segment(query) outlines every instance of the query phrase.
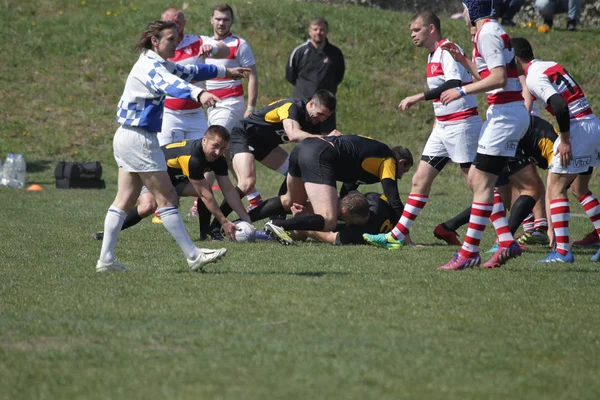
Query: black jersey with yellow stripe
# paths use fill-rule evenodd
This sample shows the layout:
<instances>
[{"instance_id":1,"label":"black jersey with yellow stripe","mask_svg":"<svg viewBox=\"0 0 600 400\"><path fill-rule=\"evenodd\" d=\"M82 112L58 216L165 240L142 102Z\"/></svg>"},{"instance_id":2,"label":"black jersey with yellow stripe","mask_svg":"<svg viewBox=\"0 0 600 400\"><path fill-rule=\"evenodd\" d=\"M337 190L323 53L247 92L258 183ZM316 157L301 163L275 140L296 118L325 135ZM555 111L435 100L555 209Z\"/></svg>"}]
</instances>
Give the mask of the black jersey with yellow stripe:
<instances>
[{"instance_id":1,"label":"black jersey with yellow stripe","mask_svg":"<svg viewBox=\"0 0 600 400\"><path fill-rule=\"evenodd\" d=\"M241 121L239 126L245 134L250 135L259 136L264 140L279 144L286 143L290 141L285 132L283 126L284 119L291 119L299 123L303 131L310 133L318 133L315 125L308 121L306 115L306 104L303 100L289 98L278 100L259 110L254 112L249 116Z\"/></svg>"},{"instance_id":2,"label":"black jersey with yellow stripe","mask_svg":"<svg viewBox=\"0 0 600 400\"><path fill-rule=\"evenodd\" d=\"M228 175L228 168L225 158L222 156L211 162L206 159L202 146L202 139L199 140L174 142L161 147L166 160L169 175L173 177L182 175L194 180L203 180L205 172L213 171L218 175L224 176Z\"/></svg>"},{"instance_id":3,"label":"black jersey with yellow stripe","mask_svg":"<svg viewBox=\"0 0 600 400\"><path fill-rule=\"evenodd\" d=\"M370 184L379 182L385 179L391 179L395 182L397 178L397 161L395 156L390 147L383 143L374 139L368 137L356 135L346 135L335 137L325 137L324 139L332 144L336 150L338 155L335 169L337 181L360 184Z\"/></svg>"},{"instance_id":4,"label":"black jersey with yellow stripe","mask_svg":"<svg viewBox=\"0 0 600 400\"><path fill-rule=\"evenodd\" d=\"M539 168L546 169L551 163L553 156L553 149L554 143L559 136L553 126L548 121L536 116L531 116L530 124L526 133L519 142L517 151L521 151L524 156L536 163Z\"/></svg>"},{"instance_id":5,"label":"black jersey with yellow stripe","mask_svg":"<svg viewBox=\"0 0 600 400\"><path fill-rule=\"evenodd\" d=\"M369 205L369 218L366 224L361 226L347 225L349 226L342 226L336 238L335 245L365 244L362 234L366 233L370 234L387 233L392 229L396 221L394 211L384 195L373 192L364 194Z\"/></svg>"}]
</instances>

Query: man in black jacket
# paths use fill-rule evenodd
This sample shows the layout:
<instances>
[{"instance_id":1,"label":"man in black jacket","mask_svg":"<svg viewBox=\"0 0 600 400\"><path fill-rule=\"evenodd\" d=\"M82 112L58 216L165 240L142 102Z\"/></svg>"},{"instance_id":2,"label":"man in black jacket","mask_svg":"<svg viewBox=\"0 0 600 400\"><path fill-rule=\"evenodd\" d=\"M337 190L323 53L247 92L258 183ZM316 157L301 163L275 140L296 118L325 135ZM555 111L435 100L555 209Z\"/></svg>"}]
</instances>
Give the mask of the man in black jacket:
<instances>
[{"instance_id":1,"label":"man in black jacket","mask_svg":"<svg viewBox=\"0 0 600 400\"><path fill-rule=\"evenodd\" d=\"M336 95L338 85L342 82L345 71L345 64L342 52L339 48L329 43L327 38L328 30L328 23L324 18L320 17L314 19L310 22L308 32L310 39L293 50L286 66L286 79L294 86L293 97L307 102L319 89L325 89ZM329 119L321 124L319 132L328 133L336 128L335 113Z\"/></svg>"}]
</instances>

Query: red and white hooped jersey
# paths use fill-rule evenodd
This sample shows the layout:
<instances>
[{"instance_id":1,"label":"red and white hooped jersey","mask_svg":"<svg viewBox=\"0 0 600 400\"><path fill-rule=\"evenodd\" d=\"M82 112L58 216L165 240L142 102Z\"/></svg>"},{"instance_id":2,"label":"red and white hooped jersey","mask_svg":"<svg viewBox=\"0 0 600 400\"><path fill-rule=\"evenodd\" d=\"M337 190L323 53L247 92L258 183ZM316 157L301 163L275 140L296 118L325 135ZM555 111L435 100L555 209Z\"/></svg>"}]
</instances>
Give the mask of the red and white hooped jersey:
<instances>
[{"instance_id":1,"label":"red and white hooped jersey","mask_svg":"<svg viewBox=\"0 0 600 400\"><path fill-rule=\"evenodd\" d=\"M226 58L219 59L211 58L207 58L206 63L216 65L223 65L227 68L242 67L249 67L256 64L255 58L249 45L245 40L235 35L231 34L221 41L229 47L230 53ZM230 97L243 96L244 92L241 80L235 80L228 78L217 78L206 81L207 90L222 99ZM211 38L208 43L217 43L215 39Z\"/></svg>"},{"instance_id":2,"label":"red and white hooped jersey","mask_svg":"<svg viewBox=\"0 0 600 400\"><path fill-rule=\"evenodd\" d=\"M535 59L527 65L527 76L526 80L527 86L532 95L541 100L547 105L548 99L553 95L558 94L564 99L568 106L571 119L580 119L594 114L588 102L582 89L573 78L560 64L553 62L542 61ZM554 111L548 106L545 108L554 116Z\"/></svg>"},{"instance_id":3,"label":"red and white hooped jersey","mask_svg":"<svg viewBox=\"0 0 600 400\"><path fill-rule=\"evenodd\" d=\"M201 36L193 34L184 34L183 38L176 49L174 57L169 59L169 60L183 65L201 63L205 63L204 57L199 57L200 47L210 39L208 36ZM167 97L165 100L165 107L169 109L181 111L186 110L191 110L195 111L201 107L200 103L192 100L176 99L178 98ZM192 84L200 88L204 88L203 82L192 82Z\"/></svg>"},{"instance_id":4,"label":"red and white hooped jersey","mask_svg":"<svg viewBox=\"0 0 600 400\"><path fill-rule=\"evenodd\" d=\"M512 47L510 43L510 38L499 23L495 20L487 19L476 33L474 40L474 57L473 61L476 63L478 71L483 80L490 75L490 70L497 67L504 66L506 70L507 78L507 82L505 87L487 92L487 100L489 105L500 104L505 104L519 101L523 102L522 89Z\"/></svg>"},{"instance_id":5,"label":"red and white hooped jersey","mask_svg":"<svg viewBox=\"0 0 600 400\"><path fill-rule=\"evenodd\" d=\"M440 86L449 80L461 80L463 87L473 82L468 71L460 64L456 62L449 52L441 49L441 45L445 43L451 43L446 39L442 39L435 50L428 56L427 73L427 82L429 89L434 89ZM439 99L433 99L434 112L438 121L442 122L463 120L470 117L479 115L477 109L477 103L475 95L467 95L446 105L442 104ZM464 54L463 50L459 47L460 51Z\"/></svg>"}]
</instances>

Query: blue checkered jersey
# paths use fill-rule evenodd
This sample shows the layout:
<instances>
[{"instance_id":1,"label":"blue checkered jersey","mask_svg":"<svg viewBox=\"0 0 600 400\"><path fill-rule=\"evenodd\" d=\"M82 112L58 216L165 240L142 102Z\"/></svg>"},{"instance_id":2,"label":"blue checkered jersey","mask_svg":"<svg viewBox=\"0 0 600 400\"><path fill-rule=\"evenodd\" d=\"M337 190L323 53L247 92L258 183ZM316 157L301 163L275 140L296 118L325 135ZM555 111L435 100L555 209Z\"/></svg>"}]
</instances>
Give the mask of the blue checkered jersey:
<instances>
[{"instance_id":1,"label":"blue checkered jersey","mask_svg":"<svg viewBox=\"0 0 600 400\"><path fill-rule=\"evenodd\" d=\"M149 132L157 132L161 130L164 101L166 95L177 98L196 100L202 89L188 83L190 81L202 81L215 78L223 78L226 73L225 67L205 64L197 64L181 65L164 59L151 50L146 50L139 58L133 67L127 79L124 90L117 108L117 122L124 126L133 126L143 128Z\"/></svg>"}]
</instances>

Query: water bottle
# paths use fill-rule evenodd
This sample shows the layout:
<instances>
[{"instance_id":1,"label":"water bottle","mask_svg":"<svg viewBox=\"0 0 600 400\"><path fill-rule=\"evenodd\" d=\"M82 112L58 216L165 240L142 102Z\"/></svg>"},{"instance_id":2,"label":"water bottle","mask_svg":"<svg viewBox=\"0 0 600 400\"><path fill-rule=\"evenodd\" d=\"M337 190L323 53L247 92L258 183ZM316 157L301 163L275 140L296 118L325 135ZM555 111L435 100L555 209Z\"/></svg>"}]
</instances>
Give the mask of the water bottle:
<instances>
[{"instance_id":1,"label":"water bottle","mask_svg":"<svg viewBox=\"0 0 600 400\"><path fill-rule=\"evenodd\" d=\"M11 186L11 178L13 173L14 167L14 156L12 153L8 153L6 159L3 170L2 179L0 183L4 186Z\"/></svg>"},{"instance_id":2,"label":"water bottle","mask_svg":"<svg viewBox=\"0 0 600 400\"><path fill-rule=\"evenodd\" d=\"M15 157L15 165L14 180L13 187L21 189L25 187L26 164L23 154L17 154Z\"/></svg>"}]
</instances>

